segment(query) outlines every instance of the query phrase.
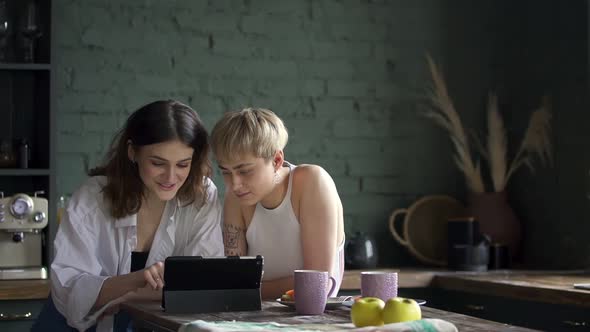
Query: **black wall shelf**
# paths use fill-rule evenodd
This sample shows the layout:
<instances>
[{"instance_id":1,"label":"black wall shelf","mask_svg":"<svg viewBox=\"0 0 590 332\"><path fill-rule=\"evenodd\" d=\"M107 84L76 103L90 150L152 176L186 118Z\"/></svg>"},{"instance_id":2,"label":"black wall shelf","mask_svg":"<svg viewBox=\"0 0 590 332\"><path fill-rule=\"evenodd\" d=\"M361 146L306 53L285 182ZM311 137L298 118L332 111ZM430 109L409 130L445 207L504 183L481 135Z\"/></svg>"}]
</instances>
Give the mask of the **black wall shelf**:
<instances>
[{"instance_id":1,"label":"black wall shelf","mask_svg":"<svg viewBox=\"0 0 590 332\"><path fill-rule=\"evenodd\" d=\"M46 238L43 245L43 265L48 267L51 261L53 249L52 245L57 229L56 211L57 205L56 175L54 147L56 136L54 128L56 121L54 111L53 88L54 78L51 41L53 33L52 18L53 0L13 0L1 1L6 5L7 20L13 28L5 40L2 62L0 62L0 153L2 165L0 169L0 190L7 197L20 193L32 194L37 191L44 191L43 197L48 198L48 226L42 230ZM25 41L31 41L26 33L34 33L36 28L39 33L34 40L34 48L26 47ZM23 17L30 19L33 24L22 27ZM0 322L0 330L5 331L4 327Z\"/></svg>"},{"instance_id":2,"label":"black wall shelf","mask_svg":"<svg viewBox=\"0 0 590 332\"><path fill-rule=\"evenodd\" d=\"M50 169L0 169L0 176L46 176L50 175Z\"/></svg>"},{"instance_id":3,"label":"black wall shelf","mask_svg":"<svg viewBox=\"0 0 590 332\"><path fill-rule=\"evenodd\" d=\"M48 71L52 68L50 64L28 63L0 63L0 70L30 70L34 71L37 70L44 71Z\"/></svg>"}]
</instances>

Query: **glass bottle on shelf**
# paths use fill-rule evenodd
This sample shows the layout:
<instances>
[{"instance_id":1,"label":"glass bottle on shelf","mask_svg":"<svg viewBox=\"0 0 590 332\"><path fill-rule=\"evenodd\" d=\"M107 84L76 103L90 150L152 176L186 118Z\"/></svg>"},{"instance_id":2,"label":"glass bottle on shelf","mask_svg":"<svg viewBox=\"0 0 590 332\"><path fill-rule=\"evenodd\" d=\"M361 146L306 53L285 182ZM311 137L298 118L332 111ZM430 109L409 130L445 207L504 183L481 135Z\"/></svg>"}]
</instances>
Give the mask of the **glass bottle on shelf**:
<instances>
[{"instance_id":1,"label":"glass bottle on shelf","mask_svg":"<svg viewBox=\"0 0 590 332\"><path fill-rule=\"evenodd\" d=\"M70 196L68 195L61 195L58 200L57 207L57 221L58 225L60 224L63 218L63 214L65 213L67 206L68 201Z\"/></svg>"},{"instance_id":2,"label":"glass bottle on shelf","mask_svg":"<svg viewBox=\"0 0 590 332\"><path fill-rule=\"evenodd\" d=\"M36 41L42 34L39 21L38 5L34 1L30 1L26 6L25 16L20 19L20 31L22 47L22 62L35 62L35 57Z\"/></svg>"},{"instance_id":3,"label":"glass bottle on shelf","mask_svg":"<svg viewBox=\"0 0 590 332\"><path fill-rule=\"evenodd\" d=\"M18 165L19 168L29 168L29 163L31 155L30 150L30 145L26 139L20 139L18 142L18 152L19 156Z\"/></svg>"},{"instance_id":4,"label":"glass bottle on shelf","mask_svg":"<svg viewBox=\"0 0 590 332\"><path fill-rule=\"evenodd\" d=\"M0 62L9 62L9 47L10 31L12 27L9 18L8 10L6 1L0 1Z\"/></svg>"}]
</instances>

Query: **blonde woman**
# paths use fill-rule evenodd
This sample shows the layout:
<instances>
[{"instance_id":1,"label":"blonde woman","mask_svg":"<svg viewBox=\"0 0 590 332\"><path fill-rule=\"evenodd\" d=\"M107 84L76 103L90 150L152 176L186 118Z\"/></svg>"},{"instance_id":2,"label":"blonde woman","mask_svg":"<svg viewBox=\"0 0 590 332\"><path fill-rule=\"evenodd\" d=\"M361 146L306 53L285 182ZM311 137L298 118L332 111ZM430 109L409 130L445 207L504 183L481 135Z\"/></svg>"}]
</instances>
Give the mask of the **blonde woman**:
<instances>
[{"instance_id":1,"label":"blonde woman","mask_svg":"<svg viewBox=\"0 0 590 332\"><path fill-rule=\"evenodd\" d=\"M262 286L262 298L274 299L293 287L293 271L297 269L308 269L328 271L338 281L332 296L336 295L341 283L344 266L343 244L345 239L342 204L331 176L318 165L293 165L285 160L284 149L288 140L288 134L282 120L268 109L248 108L237 112L228 112L215 126L210 137L214 154L224 178L226 190L225 197L223 234L226 255L264 255L264 274Z\"/></svg>"}]
</instances>

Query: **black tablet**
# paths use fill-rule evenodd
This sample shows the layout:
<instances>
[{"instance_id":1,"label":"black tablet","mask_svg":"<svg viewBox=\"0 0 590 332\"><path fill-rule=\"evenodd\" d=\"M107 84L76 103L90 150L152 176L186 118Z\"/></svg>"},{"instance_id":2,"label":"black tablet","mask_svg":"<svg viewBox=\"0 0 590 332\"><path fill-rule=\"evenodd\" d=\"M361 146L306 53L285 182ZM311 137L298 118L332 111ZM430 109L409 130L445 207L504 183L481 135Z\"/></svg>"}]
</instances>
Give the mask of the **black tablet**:
<instances>
[{"instance_id":1,"label":"black tablet","mask_svg":"<svg viewBox=\"0 0 590 332\"><path fill-rule=\"evenodd\" d=\"M216 257L186 256L171 256L166 259L164 273L164 284L162 306L167 312L176 313L196 313L230 311L261 310L260 288L263 268L263 256L250 257L240 256Z\"/></svg>"}]
</instances>

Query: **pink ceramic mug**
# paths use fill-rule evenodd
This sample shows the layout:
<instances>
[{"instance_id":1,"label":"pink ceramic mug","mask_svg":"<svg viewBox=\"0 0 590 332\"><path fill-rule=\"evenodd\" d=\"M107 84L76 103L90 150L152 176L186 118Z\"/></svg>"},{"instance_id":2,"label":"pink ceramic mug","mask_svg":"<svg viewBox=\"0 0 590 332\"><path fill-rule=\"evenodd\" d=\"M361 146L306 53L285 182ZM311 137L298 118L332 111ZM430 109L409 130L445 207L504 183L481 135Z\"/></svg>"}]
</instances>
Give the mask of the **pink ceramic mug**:
<instances>
[{"instance_id":1,"label":"pink ceramic mug","mask_svg":"<svg viewBox=\"0 0 590 332\"><path fill-rule=\"evenodd\" d=\"M294 270L295 307L298 314L305 315L319 315L323 313L325 309L328 295L331 294L336 286L336 282L334 278L330 276L327 271L309 270ZM332 285L330 289L328 289L330 280L332 281Z\"/></svg>"},{"instance_id":2,"label":"pink ceramic mug","mask_svg":"<svg viewBox=\"0 0 590 332\"><path fill-rule=\"evenodd\" d=\"M398 275L396 272L376 271L369 271L365 272L361 272L361 297L376 297L386 301L397 296L398 284Z\"/></svg>"}]
</instances>

